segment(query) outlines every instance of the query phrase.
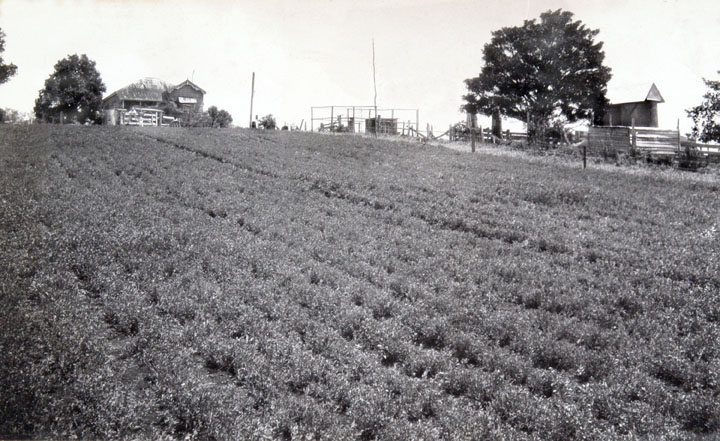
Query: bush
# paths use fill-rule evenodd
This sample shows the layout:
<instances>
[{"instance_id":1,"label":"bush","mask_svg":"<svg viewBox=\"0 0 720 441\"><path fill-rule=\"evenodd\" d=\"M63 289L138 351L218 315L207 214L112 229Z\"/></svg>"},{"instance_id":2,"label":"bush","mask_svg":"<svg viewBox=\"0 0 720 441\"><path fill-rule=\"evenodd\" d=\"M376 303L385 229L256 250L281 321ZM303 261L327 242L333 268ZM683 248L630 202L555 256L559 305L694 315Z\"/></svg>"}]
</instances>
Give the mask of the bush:
<instances>
[{"instance_id":1,"label":"bush","mask_svg":"<svg viewBox=\"0 0 720 441\"><path fill-rule=\"evenodd\" d=\"M275 130L276 128L276 121L275 117L271 114L268 114L261 119L259 123L259 127L268 130Z\"/></svg>"}]
</instances>

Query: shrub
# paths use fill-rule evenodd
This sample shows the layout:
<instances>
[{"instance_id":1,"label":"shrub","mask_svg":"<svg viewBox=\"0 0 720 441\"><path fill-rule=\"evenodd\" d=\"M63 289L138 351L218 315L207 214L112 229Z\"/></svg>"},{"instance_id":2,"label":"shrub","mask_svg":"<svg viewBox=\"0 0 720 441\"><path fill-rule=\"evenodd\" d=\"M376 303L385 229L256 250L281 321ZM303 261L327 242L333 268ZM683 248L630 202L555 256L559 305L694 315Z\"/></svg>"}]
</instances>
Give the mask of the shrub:
<instances>
[{"instance_id":1,"label":"shrub","mask_svg":"<svg viewBox=\"0 0 720 441\"><path fill-rule=\"evenodd\" d=\"M276 128L276 122L275 118L272 114L268 114L261 119L259 123L259 128L262 128L266 130L275 130Z\"/></svg>"}]
</instances>

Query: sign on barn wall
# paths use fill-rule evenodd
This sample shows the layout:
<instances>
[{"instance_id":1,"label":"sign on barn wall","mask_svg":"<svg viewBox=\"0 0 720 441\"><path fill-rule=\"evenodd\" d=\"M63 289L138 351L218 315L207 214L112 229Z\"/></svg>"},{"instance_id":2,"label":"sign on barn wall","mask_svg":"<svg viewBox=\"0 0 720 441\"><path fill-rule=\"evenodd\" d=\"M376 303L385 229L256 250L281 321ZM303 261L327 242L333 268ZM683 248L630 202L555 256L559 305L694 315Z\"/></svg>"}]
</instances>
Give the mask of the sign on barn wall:
<instances>
[{"instance_id":1,"label":"sign on barn wall","mask_svg":"<svg viewBox=\"0 0 720 441\"><path fill-rule=\"evenodd\" d=\"M197 103L197 99L196 98L182 97L178 97L179 103L184 104L193 104Z\"/></svg>"}]
</instances>

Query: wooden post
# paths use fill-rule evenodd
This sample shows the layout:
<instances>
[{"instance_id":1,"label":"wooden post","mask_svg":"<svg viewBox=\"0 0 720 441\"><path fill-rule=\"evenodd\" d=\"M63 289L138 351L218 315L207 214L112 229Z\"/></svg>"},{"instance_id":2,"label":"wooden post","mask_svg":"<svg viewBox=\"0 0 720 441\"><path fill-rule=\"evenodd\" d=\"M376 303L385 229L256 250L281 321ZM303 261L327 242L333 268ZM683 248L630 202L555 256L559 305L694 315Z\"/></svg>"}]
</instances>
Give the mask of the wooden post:
<instances>
[{"instance_id":1,"label":"wooden post","mask_svg":"<svg viewBox=\"0 0 720 441\"><path fill-rule=\"evenodd\" d=\"M332 133L332 128L334 120L334 106L331 106L330 124L330 130Z\"/></svg>"},{"instance_id":2,"label":"wooden post","mask_svg":"<svg viewBox=\"0 0 720 441\"><path fill-rule=\"evenodd\" d=\"M314 129L314 118L313 113L314 108L312 106L311 109L311 133Z\"/></svg>"},{"instance_id":3,"label":"wooden post","mask_svg":"<svg viewBox=\"0 0 720 441\"><path fill-rule=\"evenodd\" d=\"M426 123L426 136L429 141L430 138L430 127L429 123Z\"/></svg>"},{"instance_id":4,"label":"wooden post","mask_svg":"<svg viewBox=\"0 0 720 441\"><path fill-rule=\"evenodd\" d=\"M530 144L530 135L529 137L530 131L530 112L531 111L527 110L526 115L526 135L525 144L528 145Z\"/></svg>"},{"instance_id":5,"label":"wooden post","mask_svg":"<svg viewBox=\"0 0 720 441\"><path fill-rule=\"evenodd\" d=\"M587 143L586 141L583 145L583 169L586 169L586 157Z\"/></svg>"},{"instance_id":6,"label":"wooden post","mask_svg":"<svg viewBox=\"0 0 720 441\"><path fill-rule=\"evenodd\" d=\"M253 110L254 90L255 74L253 71L252 75L251 90L250 111L249 124L248 128L252 127L253 114Z\"/></svg>"},{"instance_id":7,"label":"wooden post","mask_svg":"<svg viewBox=\"0 0 720 441\"><path fill-rule=\"evenodd\" d=\"M415 129L419 137L419 109L416 109L416 122Z\"/></svg>"},{"instance_id":8,"label":"wooden post","mask_svg":"<svg viewBox=\"0 0 720 441\"><path fill-rule=\"evenodd\" d=\"M681 142L680 131L679 118L677 121L677 147L678 153L681 149Z\"/></svg>"},{"instance_id":9,"label":"wooden post","mask_svg":"<svg viewBox=\"0 0 720 441\"><path fill-rule=\"evenodd\" d=\"M637 138L635 126L635 121L634 116L631 120L631 124L632 128L631 134L632 146L633 154L635 154L637 150Z\"/></svg>"},{"instance_id":10,"label":"wooden post","mask_svg":"<svg viewBox=\"0 0 720 441\"><path fill-rule=\"evenodd\" d=\"M475 128L471 128L470 130L471 134L471 152L474 153L475 153L476 149L476 139L475 141L476 134L476 130ZM481 135L482 137L482 133L481 131Z\"/></svg>"},{"instance_id":11,"label":"wooden post","mask_svg":"<svg viewBox=\"0 0 720 441\"><path fill-rule=\"evenodd\" d=\"M480 136L479 140L481 144L484 143L484 136L483 129L481 125L479 125L477 130L479 131ZM475 129L476 128L472 129L475 130Z\"/></svg>"}]
</instances>

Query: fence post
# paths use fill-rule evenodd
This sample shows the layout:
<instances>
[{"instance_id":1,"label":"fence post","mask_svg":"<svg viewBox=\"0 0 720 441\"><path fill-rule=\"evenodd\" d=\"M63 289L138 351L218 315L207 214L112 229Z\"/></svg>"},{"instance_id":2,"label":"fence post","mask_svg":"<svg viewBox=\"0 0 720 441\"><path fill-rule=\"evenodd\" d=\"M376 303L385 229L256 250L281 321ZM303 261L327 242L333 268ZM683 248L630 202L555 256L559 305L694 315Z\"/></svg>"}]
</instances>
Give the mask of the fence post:
<instances>
[{"instance_id":1,"label":"fence post","mask_svg":"<svg viewBox=\"0 0 720 441\"><path fill-rule=\"evenodd\" d=\"M635 121L634 116L631 120L632 129L631 134L632 146L633 154L635 154L637 150L637 136L635 126Z\"/></svg>"},{"instance_id":2,"label":"fence post","mask_svg":"<svg viewBox=\"0 0 720 441\"><path fill-rule=\"evenodd\" d=\"M475 128L471 128L470 130L471 134L471 152L474 153L475 153L476 149L476 130Z\"/></svg>"},{"instance_id":3,"label":"fence post","mask_svg":"<svg viewBox=\"0 0 720 441\"><path fill-rule=\"evenodd\" d=\"M484 134L483 130L482 125L479 125L477 129L478 130L480 135L480 139L479 140L481 144L484 143ZM473 130L476 130L474 127Z\"/></svg>"},{"instance_id":4,"label":"fence post","mask_svg":"<svg viewBox=\"0 0 720 441\"><path fill-rule=\"evenodd\" d=\"M419 109L416 109L416 122L415 129L418 136L419 138Z\"/></svg>"},{"instance_id":5,"label":"fence post","mask_svg":"<svg viewBox=\"0 0 720 441\"><path fill-rule=\"evenodd\" d=\"M586 156L587 144L587 140L583 145L583 169L586 169Z\"/></svg>"},{"instance_id":6,"label":"fence post","mask_svg":"<svg viewBox=\"0 0 720 441\"><path fill-rule=\"evenodd\" d=\"M679 118L677 121L677 149L679 153L681 149L681 144L680 131Z\"/></svg>"}]
</instances>

